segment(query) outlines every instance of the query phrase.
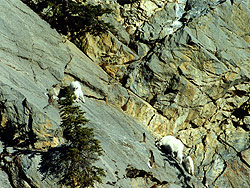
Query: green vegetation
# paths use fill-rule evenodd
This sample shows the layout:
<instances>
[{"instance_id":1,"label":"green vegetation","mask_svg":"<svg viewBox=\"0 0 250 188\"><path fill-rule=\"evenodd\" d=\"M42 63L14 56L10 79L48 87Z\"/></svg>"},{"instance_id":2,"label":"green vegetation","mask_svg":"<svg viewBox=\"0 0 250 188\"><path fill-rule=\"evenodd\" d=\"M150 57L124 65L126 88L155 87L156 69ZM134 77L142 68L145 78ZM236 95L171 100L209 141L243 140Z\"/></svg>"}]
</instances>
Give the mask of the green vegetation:
<instances>
[{"instance_id":1,"label":"green vegetation","mask_svg":"<svg viewBox=\"0 0 250 188\"><path fill-rule=\"evenodd\" d=\"M59 180L59 183L73 187L79 186L81 188L86 187L93 186L95 182L102 183L101 176L105 176L105 173L103 169L95 166L92 164L97 161L100 155L102 155L102 149L98 140L94 138L94 133L92 128L84 127L88 121L84 116L84 112L80 110L79 106L73 104L75 97L68 87L64 88L65 93L65 97L62 98L60 102L60 115L62 119L61 125L63 132L63 137L66 139L67 143L60 147L50 149L46 154L42 156L41 171L47 173L47 174L56 176Z\"/></svg>"},{"instance_id":2,"label":"green vegetation","mask_svg":"<svg viewBox=\"0 0 250 188\"><path fill-rule=\"evenodd\" d=\"M99 5L84 4L80 2L76 2L68 0L48 0L48 5L52 13L53 14L46 14L45 18L50 24L60 32L65 35L69 32L72 34L77 34L85 32L90 32L96 34L99 32L104 32L110 28L111 26L98 18L104 14L109 14L113 11L107 8L103 8Z\"/></svg>"},{"instance_id":3,"label":"green vegetation","mask_svg":"<svg viewBox=\"0 0 250 188\"><path fill-rule=\"evenodd\" d=\"M104 6L106 5L93 4L87 3L86 0L35 0L21 0L26 4L39 15L39 16L50 24L52 28L54 28L60 33L66 36L68 40L75 44L79 49L84 50L84 38L87 32L93 35L99 35L103 33L107 33L109 30L113 33L117 32L114 26L109 23L104 21L104 15L109 15L114 11L110 8Z\"/></svg>"},{"instance_id":4,"label":"green vegetation","mask_svg":"<svg viewBox=\"0 0 250 188\"><path fill-rule=\"evenodd\" d=\"M101 18L102 15L112 13L112 9L108 8L104 8L100 5L98 5L83 3L87 0L78 1L66 0L39 0L37 4L30 0L21 0L29 6L35 11L44 19L51 24L51 26L64 35L70 36L70 39L75 42L75 40L79 41L83 33L88 32L95 35L99 34L101 32L105 32L114 28L108 23L104 22Z\"/></svg>"},{"instance_id":5,"label":"green vegetation","mask_svg":"<svg viewBox=\"0 0 250 188\"><path fill-rule=\"evenodd\" d=\"M139 0L117 0L117 1L120 5L131 4L136 3L134 2L139 2Z\"/></svg>"}]
</instances>

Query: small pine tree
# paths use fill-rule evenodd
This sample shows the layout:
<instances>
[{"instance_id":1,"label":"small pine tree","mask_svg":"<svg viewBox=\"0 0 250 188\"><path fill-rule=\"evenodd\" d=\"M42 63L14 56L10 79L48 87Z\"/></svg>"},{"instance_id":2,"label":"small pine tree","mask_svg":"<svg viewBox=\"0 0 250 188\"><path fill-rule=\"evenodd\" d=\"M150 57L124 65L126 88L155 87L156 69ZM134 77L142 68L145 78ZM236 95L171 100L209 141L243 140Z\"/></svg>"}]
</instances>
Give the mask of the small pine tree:
<instances>
[{"instance_id":1,"label":"small pine tree","mask_svg":"<svg viewBox=\"0 0 250 188\"><path fill-rule=\"evenodd\" d=\"M93 165L99 158L103 151L98 140L94 138L94 132L92 128L84 127L88 121L84 116L84 112L80 108L80 107L74 104L75 95L72 92L68 87L63 88L65 97L61 98L60 103L60 114L62 121L61 125L63 132L63 137L67 140L66 144L60 147L55 148L51 148L46 154L42 156L42 159L40 171L45 172L47 176L48 174L56 177L60 180L59 183L73 187L77 187L81 188L88 187L93 187L94 183L97 182L102 183L101 177L106 175L103 169Z\"/></svg>"},{"instance_id":2,"label":"small pine tree","mask_svg":"<svg viewBox=\"0 0 250 188\"><path fill-rule=\"evenodd\" d=\"M62 123L63 133L64 138L69 141L68 147L64 160L61 161L65 166L67 170L62 181L65 184L73 187L77 185L83 187L93 186L95 181L102 182L100 177L105 175L104 170L98 167L91 165L97 161L99 156L102 155L102 149L98 140L94 138L94 133L92 128L84 127L84 126L88 121L84 116L84 112L80 110L80 107L73 104L74 103L75 95L67 88L65 88L65 92L66 96L60 102L60 115L62 119Z\"/></svg>"}]
</instances>

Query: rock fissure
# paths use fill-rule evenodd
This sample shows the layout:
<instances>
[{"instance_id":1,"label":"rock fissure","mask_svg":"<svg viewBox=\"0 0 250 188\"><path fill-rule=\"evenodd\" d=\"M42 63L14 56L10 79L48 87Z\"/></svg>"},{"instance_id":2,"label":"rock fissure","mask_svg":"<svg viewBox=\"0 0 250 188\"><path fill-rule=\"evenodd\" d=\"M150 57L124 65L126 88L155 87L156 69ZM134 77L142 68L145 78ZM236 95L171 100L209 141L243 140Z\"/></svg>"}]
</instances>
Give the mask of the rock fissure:
<instances>
[{"instance_id":1,"label":"rock fissure","mask_svg":"<svg viewBox=\"0 0 250 188\"><path fill-rule=\"evenodd\" d=\"M126 177L130 178L134 178L134 179L139 177L146 178L147 181L149 181L149 180L156 183L158 185L166 185L169 183L165 181L161 181L152 175L152 173L147 172L144 170L140 170L133 167L129 167L129 165L126 169Z\"/></svg>"},{"instance_id":2,"label":"rock fissure","mask_svg":"<svg viewBox=\"0 0 250 188\"><path fill-rule=\"evenodd\" d=\"M38 81L37 78L36 74L31 63L30 64L30 68L33 74L33 78L36 83Z\"/></svg>"},{"instance_id":3,"label":"rock fissure","mask_svg":"<svg viewBox=\"0 0 250 188\"><path fill-rule=\"evenodd\" d=\"M16 67L9 64L5 64L7 63L4 64L11 68L15 70L15 71L22 72L26 74L27 74L24 70L20 69L19 69Z\"/></svg>"},{"instance_id":4,"label":"rock fissure","mask_svg":"<svg viewBox=\"0 0 250 188\"><path fill-rule=\"evenodd\" d=\"M236 154L239 153L236 148L235 148L226 141L226 136L227 138L225 131L224 132L218 135L217 138L217 139L220 143L233 149ZM224 134L225 140L221 138L222 134Z\"/></svg>"},{"instance_id":5,"label":"rock fissure","mask_svg":"<svg viewBox=\"0 0 250 188\"><path fill-rule=\"evenodd\" d=\"M239 157L240 161L245 164L248 168L250 168L250 164L249 166L248 162L246 162L242 156L241 152L237 151L237 149L231 145L221 138L221 134L223 134L222 132L218 137L218 141L224 145L229 147L233 149L236 154L237 157ZM221 156L222 160L224 158L217 152L217 154ZM224 134L225 136L225 133Z\"/></svg>"},{"instance_id":6,"label":"rock fissure","mask_svg":"<svg viewBox=\"0 0 250 188\"><path fill-rule=\"evenodd\" d=\"M133 184L139 187L155 187L166 177L167 186L179 187L196 182L192 187L227 187L232 188L249 187L249 142L250 118L248 102L249 94L249 27L250 15L247 2L219 0L209 1L202 0L162 1L150 0L128 1L102 0L95 2L91 0L85 2L111 8L115 11L103 17L103 21L114 24L117 29L111 30L105 34L98 33L98 37L87 34L80 38L85 55L68 41L62 40L60 35L26 6L18 0L4 0L0 7L0 36L1 40L0 49L0 97L8 101L2 106L0 102L1 139L4 144L26 150L30 148L45 150L62 142L60 136L55 135L59 125L58 109L53 105L45 111L39 107L45 102L44 90L57 82L79 80L89 100L81 106L90 120L90 126L96 128L101 142L108 156L104 156L99 164L104 166L107 175L101 184L94 187L127 187ZM195 164L195 177L183 177L186 173L166 159L163 164L158 159L162 157L158 152L154 152L157 168L147 169L148 149L155 151L153 133L163 135L172 134L180 138L184 143ZM10 187L61 187L55 183L54 177L40 181L41 174L36 170L40 153L34 153L34 158L29 158L29 153L24 152L19 155L24 169L19 169L17 159L11 164L6 160L15 160L6 156L5 164L11 171L0 169L0 184ZM137 168L138 178L127 178L125 169L128 163ZM48 1L21 0L36 7L36 3ZM147 142L142 144L138 140L142 138L144 132L147 136ZM171 81L172 76L177 74L178 80ZM160 168L164 165L172 168ZM0 155L2 146L0 141ZM26 96L27 101L22 102ZM155 176L157 180L151 181ZM20 186L16 182L21 181Z\"/></svg>"},{"instance_id":7,"label":"rock fissure","mask_svg":"<svg viewBox=\"0 0 250 188\"><path fill-rule=\"evenodd\" d=\"M106 101L106 100L105 96L104 98L100 98L92 95L85 95L87 94L83 95L88 98L89 98L101 101Z\"/></svg>"},{"instance_id":8,"label":"rock fissure","mask_svg":"<svg viewBox=\"0 0 250 188\"><path fill-rule=\"evenodd\" d=\"M168 117L166 115L165 116L161 110L156 108L149 103L147 102L149 101L147 101L143 98L138 95L130 89L129 88L125 88L128 90L141 100L142 100L146 103L150 104L150 105L153 109L157 111L157 113L164 117L168 119ZM149 122L146 124L149 125Z\"/></svg>"},{"instance_id":9,"label":"rock fissure","mask_svg":"<svg viewBox=\"0 0 250 188\"><path fill-rule=\"evenodd\" d=\"M207 183L206 172L206 168L205 170L206 166L203 166L202 170L203 170L202 184L207 188L208 188L207 184L206 181Z\"/></svg>"},{"instance_id":10,"label":"rock fissure","mask_svg":"<svg viewBox=\"0 0 250 188\"><path fill-rule=\"evenodd\" d=\"M242 163L245 164L250 170L250 164L242 157L242 153L240 152L238 152L237 155ZM249 149L249 148L248 147L248 149Z\"/></svg>"},{"instance_id":11,"label":"rock fissure","mask_svg":"<svg viewBox=\"0 0 250 188\"><path fill-rule=\"evenodd\" d=\"M23 181L27 182L30 187L33 188L39 188L39 186L35 185L35 183L31 180L33 179L28 178L26 175L26 174L23 169L21 165L20 156L16 156L14 159L14 162L15 164L18 168L18 175L22 180L23 178Z\"/></svg>"},{"instance_id":12,"label":"rock fissure","mask_svg":"<svg viewBox=\"0 0 250 188\"><path fill-rule=\"evenodd\" d=\"M23 187L27 187L27 183L30 188L39 188L31 179L26 176L26 174L23 169L21 163L20 157L24 155L18 152L10 153L8 152L6 147L4 147L4 151L0 154L1 167L8 176L9 181L12 187L15 188Z\"/></svg>"},{"instance_id":13,"label":"rock fissure","mask_svg":"<svg viewBox=\"0 0 250 188\"><path fill-rule=\"evenodd\" d=\"M70 54L69 53L70 59L67 63L64 68L64 70L66 70L68 65L71 63L72 59L72 55Z\"/></svg>"},{"instance_id":14,"label":"rock fissure","mask_svg":"<svg viewBox=\"0 0 250 188\"><path fill-rule=\"evenodd\" d=\"M147 124L147 126L150 126L151 122L155 116L155 113L150 119Z\"/></svg>"},{"instance_id":15,"label":"rock fissure","mask_svg":"<svg viewBox=\"0 0 250 188\"><path fill-rule=\"evenodd\" d=\"M220 177L221 176L224 174L227 168L227 164L225 160L222 155L215 150L215 153L220 156L220 157L223 161L223 169L222 170L218 175L213 181L214 185L215 183Z\"/></svg>"}]
</instances>

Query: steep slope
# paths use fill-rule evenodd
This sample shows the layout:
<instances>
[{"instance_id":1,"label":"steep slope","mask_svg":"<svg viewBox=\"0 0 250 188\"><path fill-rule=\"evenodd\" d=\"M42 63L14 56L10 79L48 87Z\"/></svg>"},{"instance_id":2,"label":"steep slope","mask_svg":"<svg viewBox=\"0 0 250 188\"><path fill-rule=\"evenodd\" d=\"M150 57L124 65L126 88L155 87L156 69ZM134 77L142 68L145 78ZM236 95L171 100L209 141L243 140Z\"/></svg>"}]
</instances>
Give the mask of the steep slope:
<instances>
[{"instance_id":1,"label":"steep slope","mask_svg":"<svg viewBox=\"0 0 250 188\"><path fill-rule=\"evenodd\" d=\"M59 34L20 1L8 0L1 3L0 12L0 35L1 39L0 50L0 107L1 133L0 158L1 162L0 173L0 187L60 187L54 177L45 177L39 170L41 155L50 147L54 147L64 142L59 127L60 121L58 107L48 104L48 98L45 94L52 85L60 83L67 85L73 80L79 80L82 84L87 103L80 105L90 121L88 125L95 128L96 135L105 151L98 164L106 170L107 177L103 179L103 184L95 187L149 187L153 186L164 187L246 187L250 186L249 134L250 116L249 83L250 59L249 26L250 18L249 1L200 1L190 0L168 1L140 0L130 4L125 1L99 1L102 6L115 8L115 14L102 18L113 24L117 30L113 33L101 34L97 36L86 34L83 38L82 52L70 42L61 38ZM184 168L169 157L164 157L154 145L154 136L171 134L180 138L185 145L184 155L190 154L195 161L195 176L188 175ZM150 169L147 164L150 155L152 149L156 162L156 168ZM143 134L146 134L146 142L142 142Z\"/></svg>"},{"instance_id":2,"label":"steep slope","mask_svg":"<svg viewBox=\"0 0 250 188\"><path fill-rule=\"evenodd\" d=\"M116 20L123 26L125 31L129 36L127 41L121 40L125 34L116 37L125 44L129 46L140 57L134 56L134 59L116 59L112 62L112 57L123 55L117 42L106 43L107 36L99 37L86 36L85 43L95 46L94 50L87 45L83 48L87 55L102 65L107 73L121 82L124 87L141 99L130 97L122 108L156 133L163 135L169 134L178 135L188 148L185 152L191 154L198 168L195 173L207 187L243 187L249 184L249 160L246 156L249 152L249 114L249 86L250 55L249 50L249 26L250 18L249 1L197 1L193 0L173 1L151 1L141 0L134 3L129 3L117 8ZM114 54L107 64L107 59L103 60L98 54L110 54L110 48Z\"/></svg>"}]
</instances>

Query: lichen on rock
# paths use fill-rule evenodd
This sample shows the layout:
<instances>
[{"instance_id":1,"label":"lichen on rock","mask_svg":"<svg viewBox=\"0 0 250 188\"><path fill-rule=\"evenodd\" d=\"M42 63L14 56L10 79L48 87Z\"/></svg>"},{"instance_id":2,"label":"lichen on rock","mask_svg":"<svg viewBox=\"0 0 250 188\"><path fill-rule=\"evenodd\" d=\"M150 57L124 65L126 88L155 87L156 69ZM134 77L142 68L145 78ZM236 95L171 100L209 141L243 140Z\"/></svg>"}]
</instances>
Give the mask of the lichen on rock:
<instances>
[{"instance_id":1,"label":"lichen on rock","mask_svg":"<svg viewBox=\"0 0 250 188\"><path fill-rule=\"evenodd\" d=\"M245 0L226 1L216 0L209 1L187 0L138 0L133 2L124 0L89 0L85 2L113 9L112 13L99 18L113 25L114 29L95 35L86 32L78 39L82 45L80 49L70 42L66 36L62 37L28 7L20 1L8 0L2 2L0 9L0 50L0 117L1 133L0 156L1 161L0 178L0 186L11 187L58 187L52 177L42 181L43 176L38 170L40 156L39 152L43 152L64 142L59 128L60 120L57 105L48 105L48 98L44 93L55 84L67 85L73 80L78 80L82 84L87 103L81 105L90 121L90 126L94 128L104 150L104 154L98 162L106 171L107 177L103 179L104 184L96 184L95 187L127 187L137 185L141 187L157 186L180 187L249 187L250 165L249 159L250 103L249 95L250 89L250 64L250 45L249 24L250 20L249 1ZM184 155L192 156L195 167L194 177L189 176L182 165L178 165L171 157L163 155L154 145L154 138L173 134L185 144ZM154 153L156 168L148 168L149 150ZM143 134L145 138L141 142Z\"/></svg>"}]
</instances>

